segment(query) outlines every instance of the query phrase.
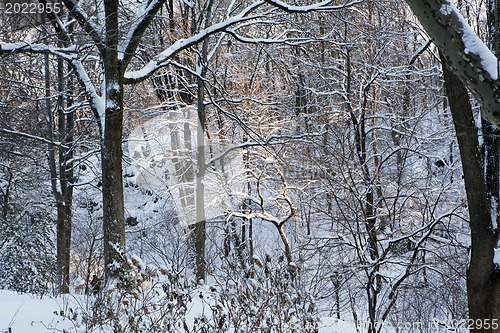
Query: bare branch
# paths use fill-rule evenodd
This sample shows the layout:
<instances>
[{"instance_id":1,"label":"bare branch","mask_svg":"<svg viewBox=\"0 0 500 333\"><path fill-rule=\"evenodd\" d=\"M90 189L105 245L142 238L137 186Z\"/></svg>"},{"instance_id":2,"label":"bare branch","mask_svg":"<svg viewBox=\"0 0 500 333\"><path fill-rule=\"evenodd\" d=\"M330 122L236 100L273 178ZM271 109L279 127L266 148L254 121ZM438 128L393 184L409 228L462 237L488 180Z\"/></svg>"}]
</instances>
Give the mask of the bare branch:
<instances>
[{"instance_id":1,"label":"bare branch","mask_svg":"<svg viewBox=\"0 0 500 333\"><path fill-rule=\"evenodd\" d=\"M76 0L63 0L66 7L68 8L70 15L78 21L80 25L85 31L93 40L97 46L101 49L103 45L103 40L99 26L94 23L91 17L89 17L81 7L77 4Z\"/></svg>"},{"instance_id":2,"label":"bare branch","mask_svg":"<svg viewBox=\"0 0 500 333\"><path fill-rule=\"evenodd\" d=\"M148 78L161 66L179 52L197 44L204 40L208 36L221 32L223 32L229 27L241 22L254 19L261 16L246 16L250 13L265 3L264 1L258 1L248 7L236 16L228 19L203 30L191 37L177 41L168 48L156 56L140 70L130 72L126 72L124 76L125 80L125 84L132 84L141 82Z\"/></svg>"},{"instance_id":3,"label":"bare branch","mask_svg":"<svg viewBox=\"0 0 500 333\"><path fill-rule=\"evenodd\" d=\"M264 0L269 4L282 10L289 13L307 13L317 11L326 11L337 10L353 6L353 5L358 4L364 2L364 0L360 0L349 2L345 4L341 5L331 6L329 5L335 0L327 0L316 4L305 6L300 6L290 5L286 3L279 0Z\"/></svg>"},{"instance_id":4,"label":"bare branch","mask_svg":"<svg viewBox=\"0 0 500 333\"><path fill-rule=\"evenodd\" d=\"M76 46L64 47L54 47L43 44L34 44L25 42L13 43L6 43L0 41L0 54L13 53L23 53L46 54L52 54L60 57L66 60L72 60L76 58Z\"/></svg>"},{"instance_id":5,"label":"bare branch","mask_svg":"<svg viewBox=\"0 0 500 333\"><path fill-rule=\"evenodd\" d=\"M153 19L158 11L162 6L166 0L154 0L149 4L146 3L142 6L146 8L140 10L134 23L130 29L125 39L125 41L119 48L119 52L124 52L120 55L123 57L122 62L125 69L134 55L136 50L145 31L150 24Z\"/></svg>"},{"instance_id":6,"label":"bare branch","mask_svg":"<svg viewBox=\"0 0 500 333\"><path fill-rule=\"evenodd\" d=\"M409 65L412 65L415 61L421 54L425 52L432 43L432 39L428 39L427 42L418 49L411 58L409 62Z\"/></svg>"},{"instance_id":7,"label":"bare branch","mask_svg":"<svg viewBox=\"0 0 500 333\"><path fill-rule=\"evenodd\" d=\"M70 148L66 146L59 142L49 140L45 138L30 134L17 131L14 131L3 128L0 127L0 133L8 134L25 138L32 139L45 143L60 147L67 149L69 149Z\"/></svg>"}]
</instances>

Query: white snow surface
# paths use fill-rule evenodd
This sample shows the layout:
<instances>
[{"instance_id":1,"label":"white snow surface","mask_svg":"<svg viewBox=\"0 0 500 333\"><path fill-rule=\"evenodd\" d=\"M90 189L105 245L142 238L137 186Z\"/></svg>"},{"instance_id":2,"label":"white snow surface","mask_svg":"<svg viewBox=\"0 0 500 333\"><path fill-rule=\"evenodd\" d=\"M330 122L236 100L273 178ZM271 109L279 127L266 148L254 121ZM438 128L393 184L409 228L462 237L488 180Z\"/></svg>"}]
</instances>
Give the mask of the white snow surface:
<instances>
[{"instance_id":1,"label":"white snow surface","mask_svg":"<svg viewBox=\"0 0 500 333\"><path fill-rule=\"evenodd\" d=\"M74 332L72 322L59 315L60 311L64 311L69 301L77 303L75 297L59 297L59 298L45 297L41 298L30 294L19 294L12 291L0 290L0 332L8 332L9 327L14 332L32 333L43 332L63 331Z\"/></svg>"},{"instance_id":2,"label":"white snow surface","mask_svg":"<svg viewBox=\"0 0 500 333\"><path fill-rule=\"evenodd\" d=\"M8 332L9 328L13 332L32 333L55 332L70 332L74 333L85 332L84 325L78 326L72 321L62 316L62 312L69 314L71 316L74 310L79 308L87 302L86 296L75 294L57 297L52 297L46 296L42 298L29 294L19 294L15 292L6 290L0 290L0 332ZM206 286L202 286L193 293L193 301L186 316L186 321L188 325L193 325L194 318L208 311L211 300L209 288ZM329 317L322 317L319 326L319 333L356 333L356 326L354 322L334 319ZM106 326L104 329L96 328L95 332L112 332L112 328ZM392 328L383 328L381 332L395 332ZM203 298L198 297L202 292Z\"/></svg>"}]
</instances>

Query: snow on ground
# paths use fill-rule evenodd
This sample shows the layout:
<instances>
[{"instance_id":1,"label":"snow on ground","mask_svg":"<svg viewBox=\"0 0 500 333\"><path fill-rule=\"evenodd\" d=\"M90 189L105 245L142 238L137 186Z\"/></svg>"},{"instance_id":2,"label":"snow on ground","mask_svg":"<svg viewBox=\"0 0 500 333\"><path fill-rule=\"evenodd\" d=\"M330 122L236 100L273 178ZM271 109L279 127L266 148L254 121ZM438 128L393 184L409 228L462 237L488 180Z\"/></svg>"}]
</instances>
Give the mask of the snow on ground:
<instances>
[{"instance_id":1,"label":"snow on ground","mask_svg":"<svg viewBox=\"0 0 500 333\"><path fill-rule=\"evenodd\" d=\"M0 290L0 333L9 332L16 333L20 332L25 333L32 333L60 331L65 330L71 333L73 325L71 321L63 318L60 314L68 305L68 297L61 297L57 298L47 297L42 298L28 294L19 294L12 291Z\"/></svg>"},{"instance_id":2,"label":"snow on ground","mask_svg":"<svg viewBox=\"0 0 500 333\"><path fill-rule=\"evenodd\" d=\"M17 333L69 332L84 332L86 328L82 327L78 330L72 321L61 316L61 310L71 314L72 308L77 308L85 302L85 296L81 295L73 295L57 298L46 296L42 298L28 294L19 294L15 292L4 290L0 290L0 333L8 332ZM319 333L356 333L354 322L340 321L332 318L324 317L321 320ZM202 313L205 307L201 304L192 304L191 311ZM191 322L196 314L188 313L188 323ZM198 296L193 298L196 303Z\"/></svg>"}]
</instances>

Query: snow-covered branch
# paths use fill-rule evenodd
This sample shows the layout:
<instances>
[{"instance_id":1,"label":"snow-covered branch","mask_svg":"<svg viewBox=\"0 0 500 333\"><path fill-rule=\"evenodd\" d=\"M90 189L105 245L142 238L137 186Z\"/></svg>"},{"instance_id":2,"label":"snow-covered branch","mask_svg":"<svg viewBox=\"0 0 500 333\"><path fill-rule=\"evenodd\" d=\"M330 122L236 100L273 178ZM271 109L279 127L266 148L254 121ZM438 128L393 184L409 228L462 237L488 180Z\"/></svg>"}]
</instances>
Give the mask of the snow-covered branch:
<instances>
[{"instance_id":1,"label":"snow-covered branch","mask_svg":"<svg viewBox=\"0 0 500 333\"><path fill-rule=\"evenodd\" d=\"M229 148L220 154L214 157L206 162L207 167L219 160L225 157L226 155L235 150L259 146L280 145L284 145L288 143L301 141L307 138L314 137L323 136L326 132L321 132L317 133L306 133L298 135L274 135L270 136L263 141L250 141L239 144Z\"/></svg>"},{"instance_id":2,"label":"snow-covered branch","mask_svg":"<svg viewBox=\"0 0 500 333\"><path fill-rule=\"evenodd\" d=\"M72 60L76 58L76 53L75 55L76 48L75 46L65 47L56 47L50 46L43 44L22 42L14 43L6 43L0 41L0 53L29 53L48 54L52 54L60 57L67 60Z\"/></svg>"},{"instance_id":3,"label":"snow-covered branch","mask_svg":"<svg viewBox=\"0 0 500 333\"><path fill-rule=\"evenodd\" d=\"M272 38L250 38L244 37L240 35L235 31L238 29L227 29L226 32L234 38L240 42L250 44L282 44L291 46L291 45L295 46L303 44L311 43L313 40L309 38L285 38L281 39L280 37ZM284 36L290 31L286 31L280 35Z\"/></svg>"},{"instance_id":4,"label":"snow-covered branch","mask_svg":"<svg viewBox=\"0 0 500 333\"><path fill-rule=\"evenodd\" d=\"M8 134L16 136L23 137L29 139L33 139L44 143L51 144L58 147L62 147L67 149L70 148L66 146L59 142L52 141L45 138L30 134L17 131L14 131L3 128L0 127L0 133Z\"/></svg>"},{"instance_id":5,"label":"snow-covered branch","mask_svg":"<svg viewBox=\"0 0 500 333\"><path fill-rule=\"evenodd\" d=\"M80 60L74 59L71 63L74 69L80 83L83 87L85 91L89 96L91 103L91 108L98 122L99 129L102 135L104 127L102 123L104 119L104 114L105 110L104 99L98 94L96 89L83 65Z\"/></svg>"},{"instance_id":6,"label":"snow-covered branch","mask_svg":"<svg viewBox=\"0 0 500 333\"><path fill-rule=\"evenodd\" d=\"M74 45L67 47L56 47L43 44L36 44L24 42L12 43L5 43L0 41L0 54L4 53L25 53L52 54L62 58L71 63L80 82L91 99L91 107L95 115L98 120L103 119L104 109L104 105L103 98L98 94L96 89L91 81L85 68L77 56L77 51ZM99 126L101 126L101 122L99 122Z\"/></svg>"},{"instance_id":7,"label":"snow-covered branch","mask_svg":"<svg viewBox=\"0 0 500 333\"><path fill-rule=\"evenodd\" d=\"M91 17L89 17L85 11L79 6L76 0L63 0L65 5L68 9L70 11L70 15L76 19L87 34L89 34L97 46L102 46L103 42L102 33L102 29L96 24L94 22Z\"/></svg>"},{"instance_id":8,"label":"snow-covered branch","mask_svg":"<svg viewBox=\"0 0 500 333\"><path fill-rule=\"evenodd\" d=\"M191 37L179 40L174 43L168 48L156 56L141 69L136 71L126 72L125 75L125 84L131 84L140 82L151 76L158 68L162 67L164 63L169 61L173 56L181 51L199 43L208 36L224 31L229 27L241 22L257 18L257 16L247 16L248 14L264 4L264 1L258 1L248 7L237 15L203 30Z\"/></svg>"},{"instance_id":9,"label":"snow-covered branch","mask_svg":"<svg viewBox=\"0 0 500 333\"><path fill-rule=\"evenodd\" d=\"M125 67L126 67L132 58L134 54L147 27L148 27L158 11L162 6L166 0L154 0L150 2L152 3L145 2L141 7L138 14L136 19L130 29L126 37L124 42L119 47L120 56Z\"/></svg>"},{"instance_id":10,"label":"snow-covered branch","mask_svg":"<svg viewBox=\"0 0 500 333\"><path fill-rule=\"evenodd\" d=\"M450 0L406 0L424 28L441 51L448 65L474 95L481 104L484 111L481 116L496 125L500 125L500 85L498 81L499 73L498 69L499 64L497 58L479 38Z\"/></svg>"},{"instance_id":11,"label":"snow-covered branch","mask_svg":"<svg viewBox=\"0 0 500 333\"><path fill-rule=\"evenodd\" d=\"M355 5L356 4L361 3L365 0L358 0L354 1L341 5L337 5L331 6L330 4L335 1L331 0L327 0L316 4L306 6L302 6L290 5L282 1L278 0L264 0L273 6L278 8L286 12L293 13L305 13L317 11L326 11L337 10Z\"/></svg>"}]
</instances>

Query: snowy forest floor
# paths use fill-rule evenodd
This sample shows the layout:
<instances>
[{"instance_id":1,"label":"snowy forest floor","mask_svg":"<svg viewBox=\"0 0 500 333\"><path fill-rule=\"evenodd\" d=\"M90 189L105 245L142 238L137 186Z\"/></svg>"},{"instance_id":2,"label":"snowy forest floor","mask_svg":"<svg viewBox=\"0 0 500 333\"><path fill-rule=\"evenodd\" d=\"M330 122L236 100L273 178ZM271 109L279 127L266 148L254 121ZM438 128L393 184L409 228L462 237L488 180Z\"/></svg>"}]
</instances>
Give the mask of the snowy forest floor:
<instances>
[{"instance_id":1,"label":"snowy forest floor","mask_svg":"<svg viewBox=\"0 0 500 333\"><path fill-rule=\"evenodd\" d=\"M71 295L57 298L46 296L42 298L26 293L22 294L5 290L0 291L0 332L18 333L65 332L86 332L86 327L77 327L74 321L64 317L63 313L71 313L73 308L78 308L81 304L85 304L86 300L84 295ZM356 329L353 322L343 321L328 317L322 317L319 326L319 333L355 333ZM188 322L203 311L203 306L196 301L200 298L194 298L188 314ZM112 332L112 329L97 329L93 332ZM395 332L391 329L382 329L382 332Z\"/></svg>"}]
</instances>

